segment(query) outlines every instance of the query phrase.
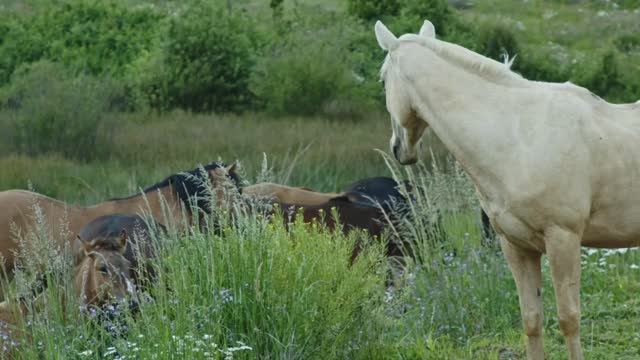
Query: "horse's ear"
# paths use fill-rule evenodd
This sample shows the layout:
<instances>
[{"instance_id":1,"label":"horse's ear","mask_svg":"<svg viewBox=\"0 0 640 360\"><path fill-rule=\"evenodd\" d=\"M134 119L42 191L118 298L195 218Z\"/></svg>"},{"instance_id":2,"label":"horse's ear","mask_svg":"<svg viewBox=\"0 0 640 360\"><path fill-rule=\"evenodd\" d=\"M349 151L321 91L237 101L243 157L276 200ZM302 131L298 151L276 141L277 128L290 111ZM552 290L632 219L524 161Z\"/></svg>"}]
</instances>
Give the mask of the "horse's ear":
<instances>
[{"instance_id":1,"label":"horse's ear","mask_svg":"<svg viewBox=\"0 0 640 360\"><path fill-rule=\"evenodd\" d=\"M419 35L426 38L434 38L436 37L436 33L434 25L428 20L425 20L419 32Z\"/></svg>"},{"instance_id":2,"label":"horse's ear","mask_svg":"<svg viewBox=\"0 0 640 360\"><path fill-rule=\"evenodd\" d=\"M386 51L390 51L395 49L398 45L399 41L395 35L380 21L378 20L374 27L377 40L381 48Z\"/></svg>"},{"instance_id":3,"label":"horse's ear","mask_svg":"<svg viewBox=\"0 0 640 360\"><path fill-rule=\"evenodd\" d=\"M77 260L81 259L84 255L84 257L88 256L91 251L92 244L83 239L79 234L76 237L74 244L74 252Z\"/></svg>"},{"instance_id":4,"label":"horse's ear","mask_svg":"<svg viewBox=\"0 0 640 360\"><path fill-rule=\"evenodd\" d=\"M228 173L234 172L237 169L238 165L237 161L235 161L230 165L225 167L225 171Z\"/></svg>"},{"instance_id":5,"label":"horse's ear","mask_svg":"<svg viewBox=\"0 0 640 360\"><path fill-rule=\"evenodd\" d=\"M126 249L128 239L128 235L126 229L122 229L122 230L119 237L118 244L119 251L122 253L124 253Z\"/></svg>"}]
</instances>

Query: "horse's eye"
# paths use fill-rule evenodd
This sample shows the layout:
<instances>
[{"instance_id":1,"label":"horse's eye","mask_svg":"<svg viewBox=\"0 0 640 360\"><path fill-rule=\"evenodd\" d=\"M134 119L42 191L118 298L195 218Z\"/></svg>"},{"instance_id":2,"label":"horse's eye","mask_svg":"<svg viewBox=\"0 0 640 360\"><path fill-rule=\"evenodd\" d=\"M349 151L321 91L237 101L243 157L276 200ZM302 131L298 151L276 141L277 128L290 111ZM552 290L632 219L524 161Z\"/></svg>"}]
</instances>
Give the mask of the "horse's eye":
<instances>
[{"instance_id":1,"label":"horse's eye","mask_svg":"<svg viewBox=\"0 0 640 360\"><path fill-rule=\"evenodd\" d=\"M105 274L109 274L109 271L106 265L102 265L98 270L102 273Z\"/></svg>"}]
</instances>

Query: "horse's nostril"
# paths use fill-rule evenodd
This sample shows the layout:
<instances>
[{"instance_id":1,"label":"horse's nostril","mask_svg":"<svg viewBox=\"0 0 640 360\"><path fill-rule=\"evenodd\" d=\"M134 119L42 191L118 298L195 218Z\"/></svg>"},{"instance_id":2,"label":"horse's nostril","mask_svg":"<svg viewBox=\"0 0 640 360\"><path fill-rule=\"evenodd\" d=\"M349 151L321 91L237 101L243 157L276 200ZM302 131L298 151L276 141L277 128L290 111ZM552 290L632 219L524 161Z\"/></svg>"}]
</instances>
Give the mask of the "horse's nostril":
<instances>
[{"instance_id":1,"label":"horse's nostril","mask_svg":"<svg viewBox=\"0 0 640 360\"><path fill-rule=\"evenodd\" d=\"M392 149L394 155L396 159L399 159L398 153L399 149L399 143L395 142Z\"/></svg>"}]
</instances>

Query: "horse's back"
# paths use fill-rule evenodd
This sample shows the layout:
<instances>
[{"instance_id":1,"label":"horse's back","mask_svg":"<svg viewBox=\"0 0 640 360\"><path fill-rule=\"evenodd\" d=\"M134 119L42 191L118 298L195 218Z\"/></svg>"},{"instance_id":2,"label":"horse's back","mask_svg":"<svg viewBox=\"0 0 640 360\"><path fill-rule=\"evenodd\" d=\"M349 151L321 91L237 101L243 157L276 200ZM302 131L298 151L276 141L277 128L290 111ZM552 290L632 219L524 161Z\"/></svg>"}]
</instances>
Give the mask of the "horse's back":
<instances>
[{"instance_id":1,"label":"horse's back","mask_svg":"<svg viewBox=\"0 0 640 360\"><path fill-rule=\"evenodd\" d=\"M260 197L269 199L279 203L294 204L308 206L320 205L324 204L334 197L343 195L339 193L324 193L318 192L305 188L288 186L274 183L265 182L248 186L243 189L243 194L256 197Z\"/></svg>"}]
</instances>

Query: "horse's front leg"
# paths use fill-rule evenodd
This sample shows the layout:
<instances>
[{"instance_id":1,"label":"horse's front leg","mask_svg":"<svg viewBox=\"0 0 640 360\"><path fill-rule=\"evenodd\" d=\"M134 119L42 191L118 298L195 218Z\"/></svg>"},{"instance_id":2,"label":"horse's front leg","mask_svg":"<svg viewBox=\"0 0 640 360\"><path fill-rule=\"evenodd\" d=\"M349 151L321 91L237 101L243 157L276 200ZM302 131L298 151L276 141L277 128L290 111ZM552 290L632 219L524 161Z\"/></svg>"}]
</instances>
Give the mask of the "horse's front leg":
<instances>
[{"instance_id":1,"label":"horse's front leg","mask_svg":"<svg viewBox=\"0 0 640 360\"><path fill-rule=\"evenodd\" d=\"M569 360L582 360L583 356L580 341L580 284L581 264L580 260L581 236L559 227L552 227L545 232L545 244L549 260L553 284L556 294L559 324L567 345L569 353Z\"/></svg>"},{"instance_id":2,"label":"horse's front leg","mask_svg":"<svg viewBox=\"0 0 640 360\"><path fill-rule=\"evenodd\" d=\"M542 305L541 288L542 284L541 263L541 253L522 249L509 242L502 236L500 236L500 242L503 252L508 263L515 281L518 290L521 314L524 331L527 337L527 358L530 360L540 360L544 359L544 351L542 335L543 312Z\"/></svg>"}]
</instances>

